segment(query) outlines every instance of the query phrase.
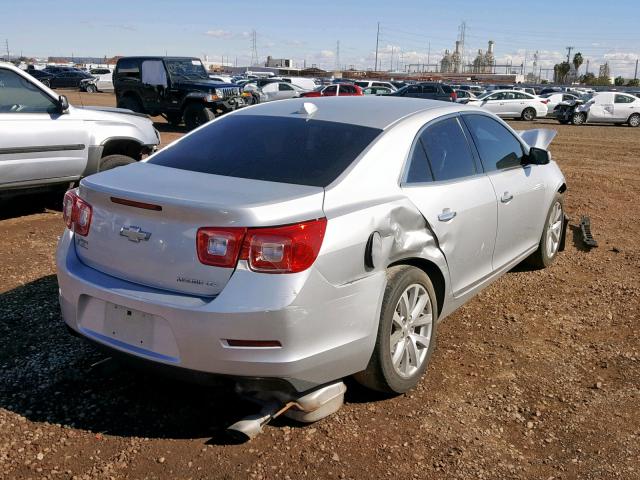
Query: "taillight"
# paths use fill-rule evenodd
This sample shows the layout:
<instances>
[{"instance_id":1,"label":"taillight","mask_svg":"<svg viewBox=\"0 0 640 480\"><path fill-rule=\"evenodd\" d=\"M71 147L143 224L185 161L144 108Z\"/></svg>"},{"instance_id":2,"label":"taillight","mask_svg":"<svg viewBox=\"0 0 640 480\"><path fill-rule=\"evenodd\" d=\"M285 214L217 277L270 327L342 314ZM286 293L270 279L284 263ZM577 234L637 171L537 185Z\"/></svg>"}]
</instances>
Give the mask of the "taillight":
<instances>
[{"instance_id":1,"label":"taillight","mask_svg":"<svg viewBox=\"0 0 640 480\"><path fill-rule=\"evenodd\" d=\"M296 273L308 269L316 259L323 241L327 222L326 217L296 224L277 227L253 228L226 228L206 227L198 229L197 238L197 251L199 260L204 264L228 268L235 268L238 259L247 260L250 269L257 272L270 273Z\"/></svg>"},{"instance_id":2,"label":"taillight","mask_svg":"<svg viewBox=\"0 0 640 480\"><path fill-rule=\"evenodd\" d=\"M81 236L86 236L89 232L92 216L92 209L91 205L77 195L76 191L67 191L64 197L63 204L63 217L66 227Z\"/></svg>"},{"instance_id":3,"label":"taillight","mask_svg":"<svg viewBox=\"0 0 640 480\"><path fill-rule=\"evenodd\" d=\"M247 228L238 227L224 228L203 227L198 230L197 235L197 252L200 262L207 265L216 266L226 268L235 268Z\"/></svg>"},{"instance_id":4,"label":"taillight","mask_svg":"<svg viewBox=\"0 0 640 480\"><path fill-rule=\"evenodd\" d=\"M539 100L544 104L545 104L545 105L549 103L549 100L547 99L541 99L543 100Z\"/></svg>"}]
</instances>

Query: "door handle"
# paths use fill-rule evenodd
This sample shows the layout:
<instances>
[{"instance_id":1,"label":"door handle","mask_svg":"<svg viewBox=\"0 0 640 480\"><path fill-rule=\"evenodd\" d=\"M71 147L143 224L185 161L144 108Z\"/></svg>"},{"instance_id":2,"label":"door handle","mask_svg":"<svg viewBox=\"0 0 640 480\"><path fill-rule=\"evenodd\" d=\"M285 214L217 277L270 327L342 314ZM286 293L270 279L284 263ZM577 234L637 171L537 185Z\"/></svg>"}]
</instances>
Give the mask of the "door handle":
<instances>
[{"instance_id":1,"label":"door handle","mask_svg":"<svg viewBox=\"0 0 640 480\"><path fill-rule=\"evenodd\" d=\"M446 209L443 209L442 213L438 215L438 219L439 221L446 222L451 220L457 215L457 211L452 211L448 208L444 208Z\"/></svg>"},{"instance_id":2,"label":"door handle","mask_svg":"<svg viewBox=\"0 0 640 480\"><path fill-rule=\"evenodd\" d=\"M513 194L512 194L509 192L504 192L501 198L501 202L503 203L507 203L513 199Z\"/></svg>"}]
</instances>

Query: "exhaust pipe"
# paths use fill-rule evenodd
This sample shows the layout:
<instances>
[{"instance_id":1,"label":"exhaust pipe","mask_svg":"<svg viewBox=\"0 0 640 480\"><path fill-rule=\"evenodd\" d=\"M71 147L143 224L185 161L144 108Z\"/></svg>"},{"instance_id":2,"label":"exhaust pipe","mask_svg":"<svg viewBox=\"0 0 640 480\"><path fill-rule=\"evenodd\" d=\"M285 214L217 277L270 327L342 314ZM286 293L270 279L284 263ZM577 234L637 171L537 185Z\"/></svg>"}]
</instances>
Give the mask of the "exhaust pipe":
<instances>
[{"instance_id":1,"label":"exhaust pipe","mask_svg":"<svg viewBox=\"0 0 640 480\"><path fill-rule=\"evenodd\" d=\"M263 427L273 419L284 413L287 417L303 423L311 423L322 419L336 412L344 403L345 384L340 381L325 386L299 397L292 398L280 392L257 392L248 399L263 405L259 413L247 416L227 428L227 433L239 443L243 443L255 437L262 432ZM270 399L265 402L265 398Z\"/></svg>"}]
</instances>

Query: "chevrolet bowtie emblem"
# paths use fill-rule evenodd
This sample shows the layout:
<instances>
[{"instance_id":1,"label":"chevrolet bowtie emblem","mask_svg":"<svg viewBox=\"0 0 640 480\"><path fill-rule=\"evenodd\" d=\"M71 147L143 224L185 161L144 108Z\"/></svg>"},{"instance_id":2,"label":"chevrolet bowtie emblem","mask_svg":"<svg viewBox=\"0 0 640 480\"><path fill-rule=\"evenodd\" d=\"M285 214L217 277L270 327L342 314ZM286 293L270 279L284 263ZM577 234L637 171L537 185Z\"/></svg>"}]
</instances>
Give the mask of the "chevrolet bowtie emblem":
<instances>
[{"instance_id":1,"label":"chevrolet bowtie emblem","mask_svg":"<svg viewBox=\"0 0 640 480\"><path fill-rule=\"evenodd\" d=\"M134 226L130 226L126 227L121 227L119 235L126 237L130 241L138 243L143 240L146 241L150 238L151 234L152 233L148 232L142 231L140 227Z\"/></svg>"}]
</instances>

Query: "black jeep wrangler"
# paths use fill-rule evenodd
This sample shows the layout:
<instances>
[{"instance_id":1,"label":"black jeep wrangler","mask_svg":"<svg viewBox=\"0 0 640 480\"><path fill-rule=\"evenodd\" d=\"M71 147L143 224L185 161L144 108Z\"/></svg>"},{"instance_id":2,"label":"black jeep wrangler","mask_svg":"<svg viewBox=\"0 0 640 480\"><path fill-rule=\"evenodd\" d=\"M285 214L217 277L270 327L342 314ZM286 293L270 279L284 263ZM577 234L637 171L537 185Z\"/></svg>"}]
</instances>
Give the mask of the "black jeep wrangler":
<instances>
[{"instance_id":1,"label":"black jeep wrangler","mask_svg":"<svg viewBox=\"0 0 640 480\"><path fill-rule=\"evenodd\" d=\"M188 129L193 129L211 120L217 115L228 112L245 105L240 88L234 84L217 82L209 79L206 69L199 59L187 57L123 57L118 60L113 76L113 81L118 107L153 116L162 115L173 125L179 125L183 120Z\"/></svg>"}]
</instances>

